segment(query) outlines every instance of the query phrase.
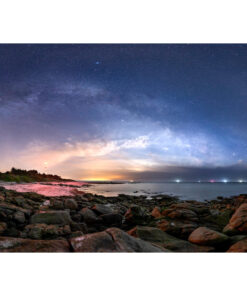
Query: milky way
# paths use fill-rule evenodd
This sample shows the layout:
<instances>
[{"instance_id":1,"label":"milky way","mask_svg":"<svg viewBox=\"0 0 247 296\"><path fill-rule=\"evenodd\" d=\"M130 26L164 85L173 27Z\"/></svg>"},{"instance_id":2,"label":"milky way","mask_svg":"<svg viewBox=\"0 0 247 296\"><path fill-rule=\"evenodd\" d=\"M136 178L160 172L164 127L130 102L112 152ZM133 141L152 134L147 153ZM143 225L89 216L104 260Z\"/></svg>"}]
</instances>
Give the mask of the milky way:
<instances>
[{"instance_id":1,"label":"milky way","mask_svg":"<svg viewBox=\"0 0 247 296\"><path fill-rule=\"evenodd\" d=\"M184 180L232 179L247 178L247 112L247 45L83 45L74 45L0 45L0 171L9 170L12 166L27 169L36 169L42 172L49 172L76 179L125 179L161 181L177 178Z\"/></svg>"}]
</instances>

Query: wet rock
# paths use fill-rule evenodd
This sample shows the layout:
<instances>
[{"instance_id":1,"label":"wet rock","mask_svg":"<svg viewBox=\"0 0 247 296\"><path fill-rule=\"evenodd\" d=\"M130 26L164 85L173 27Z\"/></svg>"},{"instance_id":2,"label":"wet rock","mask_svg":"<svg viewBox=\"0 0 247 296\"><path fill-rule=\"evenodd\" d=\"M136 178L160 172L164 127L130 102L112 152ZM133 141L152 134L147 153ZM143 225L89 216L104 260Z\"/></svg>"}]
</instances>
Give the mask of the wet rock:
<instances>
[{"instance_id":1,"label":"wet rock","mask_svg":"<svg viewBox=\"0 0 247 296\"><path fill-rule=\"evenodd\" d=\"M89 234L74 238L71 239L70 242L74 251L77 252L116 252L116 247L110 235L105 232L96 232L98 233Z\"/></svg>"},{"instance_id":2,"label":"wet rock","mask_svg":"<svg viewBox=\"0 0 247 296\"><path fill-rule=\"evenodd\" d=\"M77 210L78 206L77 202L73 199L66 199L64 203L65 208L68 209L73 210Z\"/></svg>"},{"instance_id":3,"label":"wet rock","mask_svg":"<svg viewBox=\"0 0 247 296\"><path fill-rule=\"evenodd\" d=\"M125 232L117 228L110 228L105 231L86 235L80 237L74 238L70 240L72 247L75 252L164 252L168 250L166 250L160 247L152 245L151 243L132 237Z\"/></svg>"},{"instance_id":4,"label":"wet rock","mask_svg":"<svg viewBox=\"0 0 247 296\"><path fill-rule=\"evenodd\" d=\"M31 217L31 224L43 224L41 223L48 224L59 224L63 225L70 224L72 221L68 212L66 211L48 211L44 212L39 212L35 214Z\"/></svg>"},{"instance_id":5,"label":"wet rock","mask_svg":"<svg viewBox=\"0 0 247 296\"><path fill-rule=\"evenodd\" d=\"M163 219L157 223L157 227L163 231L180 238L187 239L190 234L198 227L198 224L194 222L186 221L175 220L167 219Z\"/></svg>"},{"instance_id":6,"label":"wet rock","mask_svg":"<svg viewBox=\"0 0 247 296\"><path fill-rule=\"evenodd\" d=\"M95 204L92 208L92 210L96 212L98 215L111 214L114 212L111 207L110 205Z\"/></svg>"},{"instance_id":7,"label":"wet rock","mask_svg":"<svg viewBox=\"0 0 247 296\"><path fill-rule=\"evenodd\" d=\"M214 246L221 245L225 243L229 242L229 237L221 233L210 229L206 227L199 227L191 233L188 239L190 242L201 245Z\"/></svg>"},{"instance_id":8,"label":"wet rock","mask_svg":"<svg viewBox=\"0 0 247 296\"><path fill-rule=\"evenodd\" d=\"M161 212L160 214L160 209L157 207L153 208L153 209L151 213L151 216L155 218L159 218L162 217Z\"/></svg>"},{"instance_id":9,"label":"wet rock","mask_svg":"<svg viewBox=\"0 0 247 296\"><path fill-rule=\"evenodd\" d=\"M99 220L97 215L93 211L88 208L83 208L80 212L81 215L84 222L88 224L93 224L98 223Z\"/></svg>"},{"instance_id":10,"label":"wet rock","mask_svg":"<svg viewBox=\"0 0 247 296\"><path fill-rule=\"evenodd\" d=\"M247 252L247 238L246 238L242 240L241 240L234 244L229 248L227 252Z\"/></svg>"},{"instance_id":11,"label":"wet rock","mask_svg":"<svg viewBox=\"0 0 247 296\"><path fill-rule=\"evenodd\" d=\"M137 237L143 240L151 242L159 245L170 250L177 252L209 252L214 250L214 248L205 246L200 246L196 245L184 240L182 240L168 234L157 228L151 227L142 226L138 226L128 232L131 236Z\"/></svg>"},{"instance_id":12,"label":"wet rock","mask_svg":"<svg viewBox=\"0 0 247 296\"><path fill-rule=\"evenodd\" d=\"M68 252L70 251L70 247L69 243L65 240L35 240L18 238L8 237L0 237L0 252Z\"/></svg>"},{"instance_id":13,"label":"wet rock","mask_svg":"<svg viewBox=\"0 0 247 296\"><path fill-rule=\"evenodd\" d=\"M223 231L225 234L232 235L240 233L246 233L247 235L247 203L243 203L235 212L231 218L229 222L225 227Z\"/></svg>"}]
</instances>

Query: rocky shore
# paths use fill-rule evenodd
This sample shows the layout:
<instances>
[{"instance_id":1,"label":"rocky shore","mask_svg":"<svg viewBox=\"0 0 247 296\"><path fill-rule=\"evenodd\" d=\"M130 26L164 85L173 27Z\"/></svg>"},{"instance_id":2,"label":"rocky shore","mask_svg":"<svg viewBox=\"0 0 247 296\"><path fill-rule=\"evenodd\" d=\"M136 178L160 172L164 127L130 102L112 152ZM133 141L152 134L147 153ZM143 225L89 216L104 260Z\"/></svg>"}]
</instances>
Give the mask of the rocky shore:
<instances>
[{"instance_id":1,"label":"rocky shore","mask_svg":"<svg viewBox=\"0 0 247 296\"><path fill-rule=\"evenodd\" d=\"M53 196L49 197L35 193L26 193L13 191L0 187L0 252L247 252L247 195L242 195L229 198L220 198L206 202L190 201L182 201L175 197L163 195L157 195L152 199L148 199L144 196L138 196L121 195L114 197L104 197L81 192L72 197L68 196Z\"/></svg>"}]
</instances>

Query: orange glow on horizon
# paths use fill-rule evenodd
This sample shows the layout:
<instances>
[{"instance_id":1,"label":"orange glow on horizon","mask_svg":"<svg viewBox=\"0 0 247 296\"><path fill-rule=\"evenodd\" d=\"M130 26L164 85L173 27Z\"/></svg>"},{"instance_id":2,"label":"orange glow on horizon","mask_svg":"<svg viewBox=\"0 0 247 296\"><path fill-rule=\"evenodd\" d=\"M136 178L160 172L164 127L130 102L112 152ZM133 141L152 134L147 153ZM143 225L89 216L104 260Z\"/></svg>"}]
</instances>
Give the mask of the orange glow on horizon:
<instances>
[{"instance_id":1,"label":"orange glow on horizon","mask_svg":"<svg viewBox=\"0 0 247 296\"><path fill-rule=\"evenodd\" d=\"M83 181L112 181L112 179L104 178L82 178Z\"/></svg>"},{"instance_id":2,"label":"orange glow on horizon","mask_svg":"<svg viewBox=\"0 0 247 296\"><path fill-rule=\"evenodd\" d=\"M105 177L101 176L103 177L87 177L85 178L81 177L80 179L84 181L103 181L101 182L106 181L114 181L118 180L119 181L124 179L123 176L118 176L114 175L114 176Z\"/></svg>"}]
</instances>

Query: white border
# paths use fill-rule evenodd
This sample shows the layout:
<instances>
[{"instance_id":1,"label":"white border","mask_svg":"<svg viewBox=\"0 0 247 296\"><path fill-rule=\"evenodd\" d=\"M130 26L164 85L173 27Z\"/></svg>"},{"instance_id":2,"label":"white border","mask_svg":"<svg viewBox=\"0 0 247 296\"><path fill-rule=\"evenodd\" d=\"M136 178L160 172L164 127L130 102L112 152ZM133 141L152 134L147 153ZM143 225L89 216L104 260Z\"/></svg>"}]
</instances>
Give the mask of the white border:
<instances>
[{"instance_id":1,"label":"white border","mask_svg":"<svg viewBox=\"0 0 247 296\"><path fill-rule=\"evenodd\" d=\"M225 0L209 0L205 1L191 0L148 0L118 0L69 0L35 0L1 0L0 5L0 42L9 43L132 43L246 43L246 1L238 0L233 1Z\"/></svg>"},{"instance_id":2,"label":"white border","mask_svg":"<svg viewBox=\"0 0 247 296\"><path fill-rule=\"evenodd\" d=\"M0 26L1 30L0 43L246 43L246 1L223 1L211 0L204 1L194 0L153 1L141 0L137 1L131 0L120 1L114 0L67 1L61 0L17 0L0 1ZM1 284L0 288L1 294L5 296L54 295L137 295L198 295L202 296L217 295L242 295L246 289L246 254L173 254L0 254L0 260L1 264L0 273Z\"/></svg>"},{"instance_id":3,"label":"white border","mask_svg":"<svg viewBox=\"0 0 247 296\"><path fill-rule=\"evenodd\" d=\"M246 270L247 256L243 254L201 254L197 253L191 254L167 253L165 254L10 254L0 255L1 265L0 275L1 281L1 294L5 296L19 295L23 296L66 295L116 295L120 296L133 295L165 295L174 296L181 295L185 296L234 295L244 295L246 288Z\"/></svg>"}]
</instances>

